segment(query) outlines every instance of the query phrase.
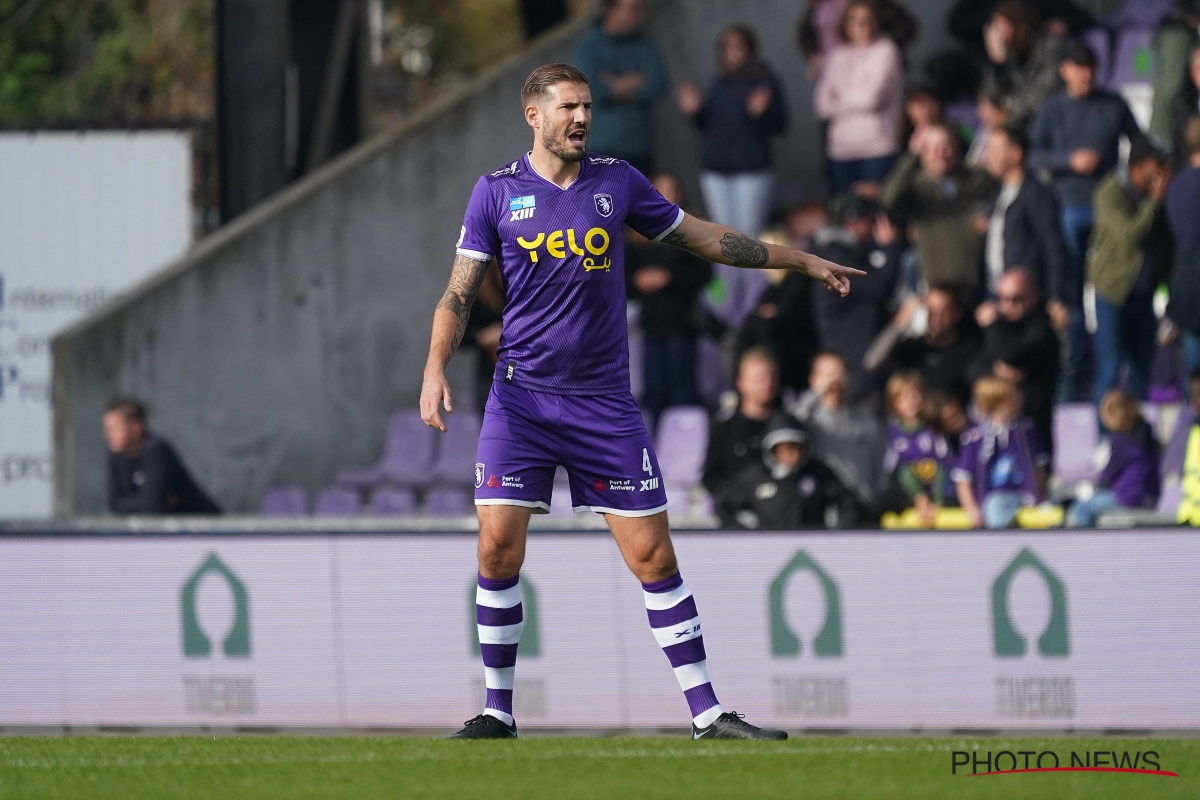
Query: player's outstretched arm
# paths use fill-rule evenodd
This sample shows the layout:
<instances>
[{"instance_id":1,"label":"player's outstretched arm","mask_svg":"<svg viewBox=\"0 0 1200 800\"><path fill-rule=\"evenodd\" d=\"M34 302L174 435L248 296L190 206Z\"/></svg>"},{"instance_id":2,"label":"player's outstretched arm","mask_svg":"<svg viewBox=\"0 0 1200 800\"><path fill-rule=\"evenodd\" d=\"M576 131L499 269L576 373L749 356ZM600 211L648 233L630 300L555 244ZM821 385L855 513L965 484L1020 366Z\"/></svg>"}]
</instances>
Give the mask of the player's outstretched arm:
<instances>
[{"instance_id":1,"label":"player's outstretched arm","mask_svg":"<svg viewBox=\"0 0 1200 800\"><path fill-rule=\"evenodd\" d=\"M683 248L708 261L746 268L793 268L825 284L826 288L845 296L850 290L850 276L867 274L859 270L838 265L808 253L765 243L725 226L686 214L676 229L660 240L665 244Z\"/></svg>"},{"instance_id":2,"label":"player's outstretched arm","mask_svg":"<svg viewBox=\"0 0 1200 800\"><path fill-rule=\"evenodd\" d=\"M471 308L484 278L489 262L456 255L449 283L434 313L430 350L425 368L420 399L420 412L426 424L444 433L447 429L440 416L440 406L448 412L452 412L452 398L444 372L445 366L460 346L467 324Z\"/></svg>"}]
</instances>

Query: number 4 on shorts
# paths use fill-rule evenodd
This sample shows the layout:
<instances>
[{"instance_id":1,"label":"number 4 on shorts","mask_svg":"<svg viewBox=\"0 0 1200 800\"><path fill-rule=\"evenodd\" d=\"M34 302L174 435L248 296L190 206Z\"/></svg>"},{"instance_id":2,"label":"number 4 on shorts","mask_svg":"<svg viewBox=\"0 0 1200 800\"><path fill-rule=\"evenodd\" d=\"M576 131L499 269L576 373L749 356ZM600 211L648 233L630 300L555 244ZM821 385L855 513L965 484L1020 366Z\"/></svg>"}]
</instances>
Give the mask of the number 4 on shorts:
<instances>
[{"instance_id":1,"label":"number 4 on shorts","mask_svg":"<svg viewBox=\"0 0 1200 800\"><path fill-rule=\"evenodd\" d=\"M643 471L650 475L653 475L653 470L649 455L648 448L643 448L642 461L642 467Z\"/></svg>"}]
</instances>

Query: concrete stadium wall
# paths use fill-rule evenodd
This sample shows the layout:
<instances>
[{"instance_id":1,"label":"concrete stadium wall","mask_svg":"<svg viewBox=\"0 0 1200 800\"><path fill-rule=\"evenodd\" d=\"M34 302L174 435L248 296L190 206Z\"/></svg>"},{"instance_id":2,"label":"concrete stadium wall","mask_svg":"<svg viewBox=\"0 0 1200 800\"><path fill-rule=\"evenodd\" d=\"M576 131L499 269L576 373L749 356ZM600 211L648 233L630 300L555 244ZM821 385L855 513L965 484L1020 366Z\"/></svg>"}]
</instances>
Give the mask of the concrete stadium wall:
<instances>
[{"instance_id":1,"label":"concrete stadium wall","mask_svg":"<svg viewBox=\"0 0 1200 800\"><path fill-rule=\"evenodd\" d=\"M370 464L377 458L388 413L416 404L427 346L429 320L445 282L465 203L477 177L506 163L529 146L529 134L515 99L529 69L547 61L568 59L586 20L556 30L403 126L360 146L226 226L148 282L59 336L54 343L55 515L101 513L105 507L105 454L98 425L103 406L114 395L134 395L149 402L152 427L172 439L197 478L228 511L255 511L267 486L297 483L312 492L329 483L340 467ZM781 180L815 186L821 172L809 87L793 43L800 4L781 0L660 0L652 3L652 28L669 58L672 80L710 80L716 32L730 21L748 22L761 33L765 54L787 83L793 124L777 149ZM659 148L663 163L695 188L695 134L670 101L660 106ZM941 16L949 0L931 0L920 7L924 34L915 63L941 39ZM450 376L460 406L469 399L473 355L453 361Z\"/></svg>"}]
</instances>

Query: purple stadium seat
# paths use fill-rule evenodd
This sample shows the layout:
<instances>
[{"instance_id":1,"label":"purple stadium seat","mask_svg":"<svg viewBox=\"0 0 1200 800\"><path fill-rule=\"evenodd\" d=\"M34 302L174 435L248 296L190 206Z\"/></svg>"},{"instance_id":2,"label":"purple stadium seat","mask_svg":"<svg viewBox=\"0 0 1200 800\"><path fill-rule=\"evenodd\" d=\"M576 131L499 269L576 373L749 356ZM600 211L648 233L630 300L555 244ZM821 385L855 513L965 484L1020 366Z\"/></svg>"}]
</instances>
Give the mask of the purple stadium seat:
<instances>
[{"instance_id":1,"label":"purple stadium seat","mask_svg":"<svg viewBox=\"0 0 1200 800\"><path fill-rule=\"evenodd\" d=\"M1125 0L1121 8L1100 20L1101 24L1108 28L1116 30L1128 28L1139 28L1152 29L1156 27L1164 17L1171 13L1175 5L1175 0Z\"/></svg>"},{"instance_id":2,"label":"purple stadium seat","mask_svg":"<svg viewBox=\"0 0 1200 800\"><path fill-rule=\"evenodd\" d=\"M1086 30L1082 35L1082 39L1092 50L1096 57L1096 67L1094 75L1094 83L1098 86L1107 86L1111 67L1111 41L1109 32L1102 28L1097 27Z\"/></svg>"},{"instance_id":3,"label":"purple stadium seat","mask_svg":"<svg viewBox=\"0 0 1200 800\"><path fill-rule=\"evenodd\" d=\"M387 483L415 486L425 485L430 481L434 455L436 431L426 425L417 411L403 411L393 414L388 423L382 458L374 467L340 470L337 479L338 484L347 487L369 487Z\"/></svg>"},{"instance_id":4,"label":"purple stadium seat","mask_svg":"<svg viewBox=\"0 0 1200 800\"><path fill-rule=\"evenodd\" d=\"M1055 442L1054 453L1054 473L1067 487L1096 476L1092 459L1098 440L1097 422L1095 408L1091 403L1071 403L1061 405L1055 410L1053 428Z\"/></svg>"},{"instance_id":5,"label":"purple stadium seat","mask_svg":"<svg viewBox=\"0 0 1200 800\"><path fill-rule=\"evenodd\" d=\"M475 480L474 468L481 423L480 416L473 412L458 411L446 418L447 432L438 436L440 446L437 458L431 473L433 480L455 486L473 485Z\"/></svg>"},{"instance_id":6,"label":"purple stadium seat","mask_svg":"<svg viewBox=\"0 0 1200 800\"><path fill-rule=\"evenodd\" d=\"M708 412L702 407L675 407L666 409L660 417L658 424L656 450L665 481L669 484L689 486L699 484L708 442Z\"/></svg>"},{"instance_id":7,"label":"purple stadium seat","mask_svg":"<svg viewBox=\"0 0 1200 800\"><path fill-rule=\"evenodd\" d=\"M370 514L391 516L396 515L411 515L416 513L416 503L414 494L411 490L389 487L385 487L376 490L372 495L369 507Z\"/></svg>"},{"instance_id":8,"label":"purple stadium seat","mask_svg":"<svg viewBox=\"0 0 1200 800\"><path fill-rule=\"evenodd\" d=\"M1115 49L1111 75L1108 82L1109 87L1117 88L1132 84L1148 84L1152 82L1154 73L1153 54L1151 45L1152 31L1147 29L1129 29L1120 33Z\"/></svg>"},{"instance_id":9,"label":"purple stadium seat","mask_svg":"<svg viewBox=\"0 0 1200 800\"><path fill-rule=\"evenodd\" d=\"M429 491L426 495L422 510L424 514L431 516L462 516L470 513L473 507L473 503L469 497L466 489L460 486L454 487L442 487Z\"/></svg>"},{"instance_id":10,"label":"purple stadium seat","mask_svg":"<svg viewBox=\"0 0 1200 800\"><path fill-rule=\"evenodd\" d=\"M1175 515L1182 496L1181 480L1178 476L1164 477L1157 509L1157 513Z\"/></svg>"},{"instance_id":11,"label":"purple stadium seat","mask_svg":"<svg viewBox=\"0 0 1200 800\"><path fill-rule=\"evenodd\" d=\"M306 492L303 488L295 486L279 487L268 490L263 497L261 507L261 514L272 516L300 516L308 513L308 497Z\"/></svg>"},{"instance_id":12,"label":"purple stadium seat","mask_svg":"<svg viewBox=\"0 0 1200 800\"><path fill-rule=\"evenodd\" d=\"M973 102L948 103L944 109L944 117L956 126L965 126L972 131L977 131L981 124L977 104Z\"/></svg>"},{"instance_id":13,"label":"purple stadium seat","mask_svg":"<svg viewBox=\"0 0 1200 800\"><path fill-rule=\"evenodd\" d=\"M331 487L323 490L318 494L314 509L314 513L319 516L338 516L353 515L359 513L361 509L361 500L358 491L340 487Z\"/></svg>"},{"instance_id":14,"label":"purple stadium seat","mask_svg":"<svg viewBox=\"0 0 1200 800\"><path fill-rule=\"evenodd\" d=\"M1142 416L1150 426L1155 438L1161 440L1160 429L1162 414L1160 404L1153 402L1145 402L1140 405L1140 412Z\"/></svg>"},{"instance_id":15,"label":"purple stadium seat","mask_svg":"<svg viewBox=\"0 0 1200 800\"><path fill-rule=\"evenodd\" d=\"M1194 412L1189 404L1184 404L1178 414L1174 429L1163 452L1160 468L1164 481L1168 475L1181 475L1186 454L1187 442L1194 420Z\"/></svg>"}]
</instances>

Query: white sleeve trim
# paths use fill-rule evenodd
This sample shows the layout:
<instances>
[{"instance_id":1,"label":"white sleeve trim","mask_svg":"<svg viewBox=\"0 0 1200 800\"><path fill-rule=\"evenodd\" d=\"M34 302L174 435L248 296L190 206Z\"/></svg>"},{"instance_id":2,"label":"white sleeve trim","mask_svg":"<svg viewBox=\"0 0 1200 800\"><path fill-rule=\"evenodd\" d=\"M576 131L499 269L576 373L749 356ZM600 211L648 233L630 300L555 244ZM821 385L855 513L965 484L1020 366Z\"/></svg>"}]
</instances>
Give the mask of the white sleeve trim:
<instances>
[{"instance_id":1,"label":"white sleeve trim","mask_svg":"<svg viewBox=\"0 0 1200 800\"><path fill-rule=\"evenodd\" d=\"M464 248L456 248L456 254L458 255L470 258L479 261L490 262L495 255L491 254Z\"/></svg>"},{"instance_id":2,"label":"white sleeve trim","mask_svg":"<svg viewBox=\"0 0 1200 800\"><path fill-rule=\"evenodd\" d=\"M653 241L658 242L676 229L682 222L685 216L685 213L681 207L673 224L653 239Z\"/></svg>"}]
</instances>

